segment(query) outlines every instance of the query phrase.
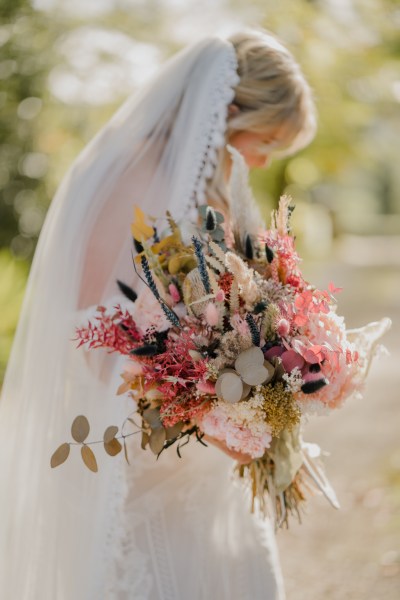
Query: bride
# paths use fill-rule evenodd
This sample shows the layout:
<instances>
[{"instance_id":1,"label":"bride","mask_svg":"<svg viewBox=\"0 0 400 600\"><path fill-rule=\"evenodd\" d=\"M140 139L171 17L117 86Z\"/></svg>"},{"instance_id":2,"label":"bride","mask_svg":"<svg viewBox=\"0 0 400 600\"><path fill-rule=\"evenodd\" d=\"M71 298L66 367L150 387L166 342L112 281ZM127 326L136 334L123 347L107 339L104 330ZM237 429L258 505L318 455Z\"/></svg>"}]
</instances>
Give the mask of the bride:
<instances>
[{"instance_id":1,"label":"bride","mask_svg":"<svg viewBox=\"0 0 400 600\"><path fill-rule=\"evenodd\" d=\"M99 474L84 469L77 450L60 469L50 470L49 459L56 446L70 439L70 424L77 414L84 413L91 424L91 439L98 440L107 425L120 424L131 409L128 399L115 396L122 363L113 355L74 348L74 327L92 317L99 302L108 307L125 300L118 295L117 278L140 290L132 274L130 228L135 204L159 219L168 210L189 230L196 217L196 206L209 202L229 215L229 201L226 183L230 169L228 143L240 150L249 167L265 167L272 152L291 153L309 143L316 129L312 94L294 58L272 35L248 30L225 40L210 36L174 56L150 84L126 103L81 154L64 179L50 209L36 251L0 403L0 597L15 600L254 600L281 600L284 594L274 538L270 525L251 515L244 490L231 479L232 453L226 448L210 444L207 449L192 441L183 451L181 460L172 450L158 458L141 450L135 435L129 449L130 466L122 458L112 459L96 446ZM136 319L145 318L146 302L135 304Z\"/></svg>"}]
</instances>

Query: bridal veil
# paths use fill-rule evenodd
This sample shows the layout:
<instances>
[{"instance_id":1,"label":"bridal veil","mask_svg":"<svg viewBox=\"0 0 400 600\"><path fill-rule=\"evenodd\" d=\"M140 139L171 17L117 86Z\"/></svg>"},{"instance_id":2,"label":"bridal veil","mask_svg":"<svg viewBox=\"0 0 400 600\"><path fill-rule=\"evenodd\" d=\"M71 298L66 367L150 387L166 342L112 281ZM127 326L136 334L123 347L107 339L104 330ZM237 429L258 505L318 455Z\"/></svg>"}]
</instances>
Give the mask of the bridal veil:
<instances>
[{"instance_id":1,"label":"bridal veil","mask_svg":"<svg viewBox=\"0 0 400 600\"><path fill-rule=\"evenodd\" d=\"M81 465L78 450L60 469L50 470L50 456L58 445L70 439L70 425L75 416L84 413L92 426L90 439L101 439L104 428L112 423L119 424L126 408L120 398L114 396L110 380L115 357L100 352L85 370L82 366L82 352L75 349L74 328L91 305L106 301L117 292L115 281L119 278L135 286L132 276L130 228L133 204L137 204L154 217L161 217L167 209L179 220L190 219L194 204L204 202L205 181L212 173L217 157L217 148L223 145L228 105L232 101L238 80L235 53L230 43L217 38L208 38L179 53L168 62L157 77L138 94L129 99L80 155L66 175L50 207L35 254L22 311L5 379L0 406L0 597L15 600L80 600L92 598L91 585L102 563L107 539L110 487L116 485L112 476L116 460L98 452L99 473L95 475Z\"/></svg>"}]
</instances>

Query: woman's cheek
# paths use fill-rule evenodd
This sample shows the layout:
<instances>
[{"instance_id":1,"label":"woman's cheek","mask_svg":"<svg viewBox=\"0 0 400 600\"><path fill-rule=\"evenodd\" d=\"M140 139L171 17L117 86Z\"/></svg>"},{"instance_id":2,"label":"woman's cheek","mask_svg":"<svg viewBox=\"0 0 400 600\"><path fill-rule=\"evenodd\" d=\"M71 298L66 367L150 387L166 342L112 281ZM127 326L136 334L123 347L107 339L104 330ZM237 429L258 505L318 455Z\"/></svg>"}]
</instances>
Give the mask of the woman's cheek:
<instances>
[{"instance_id":1,"label":"woman's cheek","mask_svg":"<svg viewBox=\"0 0 400 600\"><path fill-rule=\"evenodd\" d=\"M266 167L268 163L268 159L266 156L253 152L246 152L244 156L246 163L249 168L259 168Z\"/></svg>"}]
</instances>

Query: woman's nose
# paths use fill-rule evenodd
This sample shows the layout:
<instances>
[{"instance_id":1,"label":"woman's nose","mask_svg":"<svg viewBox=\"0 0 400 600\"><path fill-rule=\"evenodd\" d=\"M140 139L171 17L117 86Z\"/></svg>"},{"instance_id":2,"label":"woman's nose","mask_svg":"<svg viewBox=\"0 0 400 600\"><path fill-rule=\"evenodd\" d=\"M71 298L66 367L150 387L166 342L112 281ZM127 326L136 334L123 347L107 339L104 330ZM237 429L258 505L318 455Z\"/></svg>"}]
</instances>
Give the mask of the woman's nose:
<instances>
[{"instance_id":1,"label":"woman's nose","mask_svg":"<svg viewBox=\"0 0 400 600\"><path fill-rule=\"evenodd\" d=\"M269 162L269 157L264 154L261 154L257 153L246 157L247 158L246 162L250 168L265 168L268 166Z\"/></svg>"}]
</instances>

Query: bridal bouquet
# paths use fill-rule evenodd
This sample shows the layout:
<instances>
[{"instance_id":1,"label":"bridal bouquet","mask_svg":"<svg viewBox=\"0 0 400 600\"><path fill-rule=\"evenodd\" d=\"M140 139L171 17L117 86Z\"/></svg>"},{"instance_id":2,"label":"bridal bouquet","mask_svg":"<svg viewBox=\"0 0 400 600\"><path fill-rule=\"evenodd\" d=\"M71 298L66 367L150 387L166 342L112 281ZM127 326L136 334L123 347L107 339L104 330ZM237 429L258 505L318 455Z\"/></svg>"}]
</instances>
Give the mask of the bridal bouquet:
<instances>
[{"instance_id":1,"label":"bridal bouquet","mask_svg":"<svg viewBox=\"0 0 400 600\"><path fill-rule=\"evenodd\" d=\"M346 397L361 391L369 359L371 343L360 343L360 332L346 333L344 319L336 313L336 295L340 290L332 284L325 290L319 290L304 280L290 227L291 205L288 197L281 197L278 210L273 212L270 229L260 229L260 217L247 183L247 170L240 155L232 150L233 168L230 183L230 223L224 222L223 215L210 206L199 207L198 227L189 240L169 214L169 231L160 239L150 220L136 206L132 232L137 253L132 265L146 286L139 298L127 284L119 282L120 289L132 303L132 311L117 305L112 313L100 305L96 318L86 326L77 330L78 343L92 349L102 347L126 356L126 366L118 393L128 393L134 401L136 417L127 419L141 432L143 449L149 448L157 457L173 445L178 451L193 437L205 445L210 438L242 456L236 472L250 484L254 507L272 515L277 525L287 522L289 513L297 513L308 492L318 487L336 507L336 497L325 478L317 457L316 446L302 443L300 425L303 415L328 412L341 406ZM84 416L78 416L73 423L72 436L82 447L82 459L91 470L97 471L96 459L86 439L90 427ZM109 426L104 434L104 448L111 455L118 454L124 445L126 458L125 434L116 426ZM59 466L68 456L70 444L64 443L52 456L52 466ZM380 323L379 334L386 325Z\"/></svg>"}]
</instances>

